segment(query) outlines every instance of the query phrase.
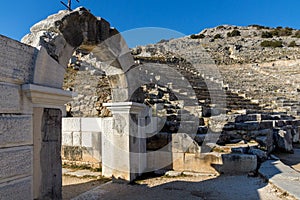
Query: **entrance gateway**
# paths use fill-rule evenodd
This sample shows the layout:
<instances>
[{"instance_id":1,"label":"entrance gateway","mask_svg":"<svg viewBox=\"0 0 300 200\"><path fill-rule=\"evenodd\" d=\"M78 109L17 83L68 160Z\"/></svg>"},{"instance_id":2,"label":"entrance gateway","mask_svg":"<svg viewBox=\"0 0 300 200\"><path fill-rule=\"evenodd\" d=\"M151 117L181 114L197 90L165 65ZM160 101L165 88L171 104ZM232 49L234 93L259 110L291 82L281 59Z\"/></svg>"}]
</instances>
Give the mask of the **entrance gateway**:
<instances>
[{"instance_id":1,"label":"entrance gateway","mask_svg":"<svg viewBox=\"0 0 300 200\"><path fill-rule=\"evenodd\" d=\"M115 123L110 131L103 149L102 154L110 157L103 157L103 172L105 176L112 176L118 179L132 181L138 175L142 173L145 167L145 157L131 155L130 152L146 152L145 137L139 137L139 123L146 106L135 102L131 97L135 89L128 81L127 72L135 65L130 52L124 40L116 29L110 27L109 23L103 19L95 17L86 9L81 7L73 11L61 11L36 24L31 28L31 32L22 39L23 44L0 35L0 47L2 52L0 56L0 85L1 91L0 100L0 156L1 160L0 167L0 197L6 199L62 199L61 166L61 126L62 118L65 114L64 104L71 100L72 92L61 90L67 65L72 55L77 48L92 53L95 57L106 64L104 68L111 86L113 102L106 105L113 112L113 119Z\"/></svg>"}]
</instances>

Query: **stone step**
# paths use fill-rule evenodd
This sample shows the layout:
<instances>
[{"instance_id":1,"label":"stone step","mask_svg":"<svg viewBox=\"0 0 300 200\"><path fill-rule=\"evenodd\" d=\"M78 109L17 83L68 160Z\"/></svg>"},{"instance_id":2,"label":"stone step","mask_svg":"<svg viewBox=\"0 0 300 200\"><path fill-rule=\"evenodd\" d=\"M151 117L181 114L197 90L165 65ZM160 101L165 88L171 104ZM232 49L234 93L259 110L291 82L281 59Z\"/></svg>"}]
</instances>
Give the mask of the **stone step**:
<instances>
[{"instance_id":1,"label":"stone step","mask_svg":"<svg viewBox=\"0 0 300 200\"><path fill-rule=\"evenodd\" d=\"M275 126L275 122L271 120L269 121L265 120L267 121L256 122L258 121L252 121L237 123L234 124L234 129L237 130L243 130L250 131L266 129L271 129Z\"/></svg>"}]
</instances>

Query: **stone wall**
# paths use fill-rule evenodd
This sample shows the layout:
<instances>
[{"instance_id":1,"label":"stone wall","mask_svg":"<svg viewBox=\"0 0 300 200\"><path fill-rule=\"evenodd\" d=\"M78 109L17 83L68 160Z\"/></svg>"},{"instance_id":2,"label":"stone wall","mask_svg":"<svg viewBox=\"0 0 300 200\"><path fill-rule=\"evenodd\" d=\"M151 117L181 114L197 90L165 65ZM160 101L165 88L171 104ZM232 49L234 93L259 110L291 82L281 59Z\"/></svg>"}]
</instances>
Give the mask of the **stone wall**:
<instances>
[{"instance_id":1,"label":"stone wall","mask_svg":"<svg viewBox=\"0 0 300 200\"><path fill-rule=\"evenodd\" d=\"M60 122L64 105L71 97L71 93L61 90L65 68L52 59L43 48L37 49L0 35L0 128L0 199L32 199L61 198L61 159L60 155L61 137L61 126ZM55 73L50 73L52 69Z\"/></svg>"},{"instance_id":2,"label":"stone wall","mask_svg":"<svg viewBox=\"0 0 300 200\"><path fill-rule=\"evenodd\" d=\"M81 53L77 52L72 58L68 66L67 71L64 82L63 88L67 90L72 90L78 94L73 100L68 103L69 107L69 115L75 117L107 117L111 116L110 111L103 106L103 102L104 103L111 101L111 95L110 86L107 77L102 69L103 67L103 63L96 60L92 54L85 55Z\"/></svg>"},{"instance_id":3,"label":"stone wall","mask_svg":"<svg viewBox=\"0 0 300 200\"><path fill-rule=\"evenodd\" d=\"M37 50L36 49L0 35L0 51L1 49L0 59L0 116L0 197L4 199L32 199L33 169L33 128L32 109L30 109L30 103L22 91L21 86L23 84L29 83L33 77L33 68Z\"/></svg>"},{"instance_id":4,"label":"stone wall","mask_svg":"<svg viewBox=\"0 0 300 200\"><path fill-rule=\"evenodd\" d=\"M68 164L84 165L95 168L99 168L101 161L101 142L102 122L102 118L63 118L62 125L62 155L63 163Z\"/></svg>"}]
</instances>

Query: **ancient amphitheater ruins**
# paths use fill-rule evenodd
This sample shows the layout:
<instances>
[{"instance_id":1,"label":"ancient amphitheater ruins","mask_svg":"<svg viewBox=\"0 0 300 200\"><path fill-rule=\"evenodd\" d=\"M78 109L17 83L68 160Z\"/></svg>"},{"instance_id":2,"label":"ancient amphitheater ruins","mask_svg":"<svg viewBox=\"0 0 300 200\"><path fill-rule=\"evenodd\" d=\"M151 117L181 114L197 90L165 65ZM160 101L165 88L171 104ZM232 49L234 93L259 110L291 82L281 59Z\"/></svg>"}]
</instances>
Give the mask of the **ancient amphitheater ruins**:
<instances>
[{"instance_id":1,"label":"ancient amphitheater ruins","mask_svg":"<svg viewBox=\"0 0 300 200\"><path fill-rule=\"evenodd\" d=\"M0 36L1 53L0 58L1 93L0 98L0 197L7 199L61 199L61 175L62 163L67 164L86 165L96 168L102 168L102 175L131 182L143 173L161 170L190 171L205 173L219 173L232 174L256 172L263 161L272 158L273 151L293 152L293 143L299 143L300 122L299 118L300 104L300 83L299 60L292 47L287 47L286 51L290 58L284 57L278 59L278 50L261 49L261 56L250 56L252 60L242 60L249 54L243 52L238 44L243 37L232 37L232 41L228 40L227 48L219 51L220 46L207 46L219 38L209 37L209 31L229 33L236 28L229 26L220 27L203 32L201 37L195 39L189 36L142 47L129 49L119 32L103 19L94 16L84 8L79 8L73 11L61 11L34 25L20 43L4 36ZM260 60L263 54L271 51L275 58L268 60ZM243 34L254 34L255 27L240 32Z\"/></svg>"}]
</instances>

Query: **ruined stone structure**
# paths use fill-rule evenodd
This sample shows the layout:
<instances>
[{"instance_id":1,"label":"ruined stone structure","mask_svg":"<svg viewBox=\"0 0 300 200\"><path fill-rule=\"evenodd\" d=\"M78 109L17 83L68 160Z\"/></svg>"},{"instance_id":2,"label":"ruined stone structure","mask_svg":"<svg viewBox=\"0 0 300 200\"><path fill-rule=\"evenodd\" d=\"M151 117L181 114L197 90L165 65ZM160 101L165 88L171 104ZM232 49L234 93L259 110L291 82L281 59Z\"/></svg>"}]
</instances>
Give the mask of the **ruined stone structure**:
<instances>
[{"instance_id":1,"label":"ruined stone structure","mask_svg":"<svg viewBox=\"0 0 300 200\"><path fill-rule=\"evenodd\" d=\"M253 160L251 169L244 167L245 171L255 169L257 156L261 162L275 149L292 153L292 142L299 143L299 122L297 118L299 114L299 77L299 60L291 60L291 53L297 59L299 48L295 47L287 47L292 40L299 42L299 39L288 37L281 38L284 42L285 48L280 49L264 48L258 45L261 41L260 35L252 38L248 35L260 34L260 32L247 27L223 27L226 31L214 30L213 34L220 33L224 39L219 41L212 36L210 31L206 31L203 39L194 39L186 37L138 48L132 50L140 69L139 73L141 78L148 84L142 86L145 97L139 101L153 107L153 116L157 116L162 125L155 131L160 133L155 135L153 129L146 128L147 140L147 165L151 171L167 165L158 165L163 159L168 161L163 164L172 163L167 169L203 171L206 160L198 155L199 149L203 149L205 138L209 142L209 137L214 138L210 141L218 144L208 144L216 154L212 157L216 160L207 162L224 166L225 156L240 158L245 157ZM210 58L212 57L221 63L236 63L232 65L221 65L215 66L222 75L218 75L214 70L203 67L202 63L208 66L215 62ZM226 38L226 33L238 28L243 36ZM172 148L178 144L185 145L183 140L193 145L178 149ZM273 61L268 63L238 65L238 63L264 62L262 61ZM178 128L187 123L191 127L181 132ZM197 99L196 105L191 103L188 98ZM188 79L188 84L179 81L183 78ZM212 56L201 49L202 45ZM234 160L235 170L239 168ZM161 149L167 153L157 153ZM217 155L217 152L227 153Z\"/></svg>"},{"instance_id":2,"label":"ruined stone structure","mask_svg":"<svg viewBox=\"0 0 300 200\"><path fill-rule=\"evenodd\" d=\"M61 90L62 82L64 77L62 73L65 68L52 59L43 48L37 49L5 37L1 35L0 40L1 57L0 58L1 93L0 120L1 131L0 136L1 140L0 149L1 164L0 177L0 193L1 199L6 199L61 198L61 164L60 159L61 133L61 118L64 112L64 104L70 100L72 96L70 92ZM53 71L49 72L49 65Z\"/></svg>"},{"instance_id":3,"label":"ruined stone structure","mask_svg":"<svg viewBox=\"0 0 300 200\"><path fill-rule=\"evenodd\" d=\"M176 44L172 43L158 48L162 51L142 49L135 53L135 58L140 64L136 64L124 40L116 29L111 28L109 23L103 19L94 16L85 8L79 8L73 11L62 11L38 23L31 28L31 33L22 39L23 44L1 36L0 43L2 53L0 57L1 94L0 117L0 196L6 199L61 199L61 125L64 124L63 156L74 156L92 162L102 162L102 175L130 181L145 172L161 169L172 169L182 171L219 172L246 172L256 170L258 162L265 160L274 147L292 152L291 142L299 142L299 133L300 121L287 112L272 112L258 102L236 93L225 84L213 61L205 51L193 48L181 53L176 50ZM95 77L90 79L98 81L105 75L111 90L111 97L100 103L98 96L87 97L78 95L77 100L82 102L77 107L78 118L66 118L62 123L62 116L66 116L64 104L71 101L72 92L63 90L64 75L75 50L86 55L91 54L95 60L95 66L91 65ZM100 104L111 111L108 118L79 118L80 113L84 116L99 116L99 110L79 108L87 102L94 107ZM98 92L90 88L78 87L88 91L90 96ZM238 148L224 145L227 143L238 144ZM178 44L189 48L189 44L183 42ZM73 90L77 92L75 87L66 87ZM82 72L82 77L88 76Z\"/></svg>"},{"instance_id":4,"label":"ruined stone structure","mask_svg":"<svg viewBox=\"0 0 300 200\"><path fill-rule=\"evenodd\" d=\"M115 162L120 158L112 156L101 158L108 164L102 168L107 171L105 175L132 181L138 174L142 172L139 168L132 172L132 163L139 163L139 157L133 158L127 155L131 149L139 147L137 141L132 142L129 136L130 132L137 132L137 122L128 121L130 116L138 118L139 112L143 110L144 106L128 101L132 92L127 82L125 73L134 63L129 51L124 41L115 29L110 28L110 24L103 19L95 17L82 7L71 12L63 11L37 24L31 28L31 33L22 39L23 44L2 36L0 42L2 53L0 57L1 77L1 106L0 110L1 141L0 151L1 159L0 182L0 197L6 199L61 199L61 118L66 115L64 106L72 97L72 92L61 90L67 65L74 51L79 48L85 51L93 52L97 58L105 63L105 70L112 87L112 98L116 103L107 104L115 114L113 119L117 121L121 119L124 125L120 128L117 122L112 125L110 140L111 146L106 146L105 150L110 152L121 143L125 145L122 152L118 154L125 162ZM117 142L114 136L115 131L117 136Z\"/></svg>"},{"instance_id":5,"label":"ruined stone structure","mask_svg":"<svg viewBox=\"0 0 300 200\"><path fill-rule=\"evenodd\" d=\"M215 65L211 57L215 57L219 52L211 51L212 56L205 52L218 47L219 43L208 40L212 37L208 33L204 39L195 40L188 37L176 39L144 47L139 47L132 50L139 67L139 79L144 80L140 93L145 94L138 101L151 106L154 111L148 117L152 124L144 130L147 137L147 170L152 171L162 168L185 171L213 172L215 167L219 172L244 172L255 170L257 166L257 160L260 162L266 159L274 149L287 152L293 152L292 143L299 143L299 94L298 90L299 80L298 60L284 61L276 61L276 54L265 59L274 59L269 63L236 65ZM227 39L229 44L222 40L221 45L232 45L236 40L240 44L253 30L241 28L243 37ZM290 48L281 50L277 49L264 49L256 46L259 55L261 49L266 55L268 51L281 52L280 54L290 54L294 49ZM253 50L246 45L260 42L256 37L255 42L249 41L243 47L244 51L238 51L243 57L248 57L248 49L253 54ZM234 59L230 62L251 62L245 59L236 59L230 54L223 62ZM213 153L203 154L206 145L209 145L208 152L212 149ZM255 54L256 61L263 61L264 57ZM293 38L283 38L288 42ZM207 45L205 50L201 47L203 41L203 46ZM244 163L241 167L236 163ZM237 50L231 54L237 54ZM233 26L227 29L232 30Z\"/></svg>"}]
</instances>

